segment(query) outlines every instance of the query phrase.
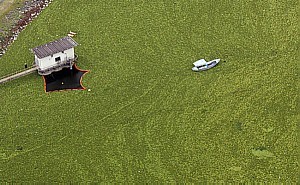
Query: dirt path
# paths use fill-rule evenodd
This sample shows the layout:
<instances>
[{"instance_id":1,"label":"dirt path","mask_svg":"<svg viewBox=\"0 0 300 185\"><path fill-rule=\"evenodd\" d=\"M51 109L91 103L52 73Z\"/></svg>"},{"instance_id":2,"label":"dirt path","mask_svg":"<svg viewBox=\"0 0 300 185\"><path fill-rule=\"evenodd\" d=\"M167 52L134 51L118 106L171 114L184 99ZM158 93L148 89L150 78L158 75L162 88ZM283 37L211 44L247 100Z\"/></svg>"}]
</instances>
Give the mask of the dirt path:
<instances>
[{"instance_id":1,"label":"dirt path","mask_svg":"<svg viewBox=\"0 0 300 185\"><path fill-rule=\"evenodd\" d=\"M2 17L4 15L14 2L14 0L0 0L0 17Z\"/></svg>"},{"instance_id":2,"label":"dirt path","mask_svg":"<svg viewBox=\"0 0 300 185\"><path fill-rule=\"evenodd\" d=\"M38 16L43 9L48 6L48 4L52 2L52 0L0 0L0 57L5 53L9 45L15 40L16 40L19 34L34 18Z\"/></svg>"},{"instance_id":3,"label":"dirt path","mask_svg":"<svg viewBox=\"0 0 300 185\"><path fill-rule=\"evenodd\" d=\"M7 13L15 6L17 5L15 4L22 3L26 0L0 0L0 18L4 16Z\"/></svg>"},{"instance_id":4,"label":"dirt path","mask_svg":"<svg viewBox=\"0 0 300 185\"><path fill-rule=\"evenodd\" d=\"M13 27L21 15L21 14L18 10L18 8L22 7L24 4L25 0L0 0L0 54L1 52L2 51L5 39L10 35L10 31Z\"/></svg>"}]
</instances>

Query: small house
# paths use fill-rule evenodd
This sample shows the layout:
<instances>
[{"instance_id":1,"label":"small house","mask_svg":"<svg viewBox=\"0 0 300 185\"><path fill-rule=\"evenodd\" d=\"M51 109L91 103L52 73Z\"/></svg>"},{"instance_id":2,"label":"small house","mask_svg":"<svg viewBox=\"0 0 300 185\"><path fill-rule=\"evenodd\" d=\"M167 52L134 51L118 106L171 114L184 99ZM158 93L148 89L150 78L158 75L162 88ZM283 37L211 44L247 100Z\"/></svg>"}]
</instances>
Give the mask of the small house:
<instances>
[{"instance_id":1,"label":"small house","mask_svg":"<svg viewBox=\"0 0 300 185\"><path fill-rule=\"evenodd\" d=\"M48 75L52 73L53 72L62 70L64 68L68 67L72 68L72 66L75 60L76 60L76 56L73 48L79 44L70 37L68 36L63 38L57 40L38 47L32 49L33 54L34 52L35 58L35 65L37 66L38 72L41 75Z\"/></svg>"}]
</instances>

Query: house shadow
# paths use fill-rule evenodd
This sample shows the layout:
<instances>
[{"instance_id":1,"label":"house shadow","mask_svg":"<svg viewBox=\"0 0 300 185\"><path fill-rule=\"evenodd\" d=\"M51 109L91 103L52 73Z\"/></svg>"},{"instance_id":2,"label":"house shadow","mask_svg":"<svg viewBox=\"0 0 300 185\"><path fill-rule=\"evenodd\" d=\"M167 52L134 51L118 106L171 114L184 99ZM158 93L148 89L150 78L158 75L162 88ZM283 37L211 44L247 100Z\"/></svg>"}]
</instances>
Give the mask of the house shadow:
<instances>
[{"instance_id":1,"label":"house shadow","mask_svg":"<svg viewBox=\"0 0 300 185\"><path fill-rule=\"evenodd\" d=\"M65 68L57 72L54 72L48 75L44 75L43 77L44 81L44 86L45 92L59 91L64 90L82 90L86 89L82 84L82 78L85 73L89 72L90 71L80 69L74 64L71 69L69 68Z\"/></svg>"}]
</instances>

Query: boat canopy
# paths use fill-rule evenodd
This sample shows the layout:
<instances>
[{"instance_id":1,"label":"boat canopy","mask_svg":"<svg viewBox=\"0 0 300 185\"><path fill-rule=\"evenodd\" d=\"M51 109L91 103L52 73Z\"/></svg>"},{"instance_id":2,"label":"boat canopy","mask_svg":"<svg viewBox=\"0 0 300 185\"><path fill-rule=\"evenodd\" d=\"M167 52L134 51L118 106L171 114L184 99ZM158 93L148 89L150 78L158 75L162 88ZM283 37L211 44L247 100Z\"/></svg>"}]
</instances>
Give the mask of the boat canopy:
<instances>
[{"instance_id":1,"label":"boat canopy","mask_svg":"<svg viewBox=\"0 0 300 185\"><path fill-rule=\"evenodd\" d=\"M207 61L206 63L205 59L201 59L193 63L195 67L197 67L201 66L206 65Z\"/></svg>"}]
</instances>

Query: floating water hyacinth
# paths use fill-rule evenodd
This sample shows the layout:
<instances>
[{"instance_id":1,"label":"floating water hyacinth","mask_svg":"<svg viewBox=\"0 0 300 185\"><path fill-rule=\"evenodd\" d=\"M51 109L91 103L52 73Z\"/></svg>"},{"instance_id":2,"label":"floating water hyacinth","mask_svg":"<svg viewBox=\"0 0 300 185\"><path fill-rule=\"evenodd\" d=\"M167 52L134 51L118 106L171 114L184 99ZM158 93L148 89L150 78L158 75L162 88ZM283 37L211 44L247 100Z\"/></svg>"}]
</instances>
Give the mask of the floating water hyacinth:
<instances>
[{"instance_id":1,"label":"floating water hyacinth","mask_svg":"<svg viewBox=\"0 0 300 185\"><path fill-rule=\"evenodd\" d=\"M271 132L275 129L272 127L268 127L270 128L263 128L263 131L266 132Z\"/></svg>"},{"instance_id":2,"label":"floating water hyacinth","mask_svg":"<svg viewBox=\"0 0 300 185\"><path fill-rule=\"evenodd\" d=\"M78 48L79 66L92 70L82 82L92 91L69 91L61 93L44 93L42 89L42 80L31 75L1 86L0 111L1 128L0 149L0 179L5 182L72 182L94 182L143 183L152 182L172 183L201 182L209 184L235 184L247 182L273 184L298 184L297 143L297 93L295 86L296 68L290 66L297 66L297 30L296 1L270 3L266 1L220 1L216 3L205 1L176 1L178 8L170 1L134 1L64 0L55 2L26 28L4 57L0 59L1 67L0 76L11 73L25 62L29 64L35 60L28 49L63 36L72 29L79 33L76 38L82 45ZM195 74L190 70L191 63L202 56L209 60L219 57L227 61L206 72ZM270 58L272 48L280 52L276 58ZM22 151L15 151L17 145L24 147ZM265 7L268 11L267 15L260 14ZM282 61L288 61L288 65L283 65Z\"/></svg>"},{"instance_id":3,"label":"floating water hyacinth","mask_svg":"<svg viewBox=\"0 0 300 185\"><path fill-rule=\"evenodd\" d=\"M264 159L272 157L274 157L274 154L266 149L264 148L259 148L255 149L252 149L252 154L257 157L259 158L257 159Z\"/></svg>"},{"instance_id":4,"label":"floating water hyacinth","mask_svg":"<svg viewBox=\"0 0 300 185\"><path fill-rule=\"evenodd\" d=\"M234 166L229 169L237 172L242 170L242 167L238 166Z\"/></svg>"}]
</instances>

